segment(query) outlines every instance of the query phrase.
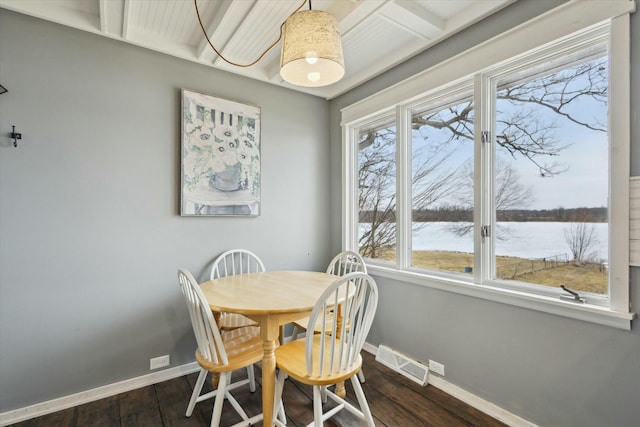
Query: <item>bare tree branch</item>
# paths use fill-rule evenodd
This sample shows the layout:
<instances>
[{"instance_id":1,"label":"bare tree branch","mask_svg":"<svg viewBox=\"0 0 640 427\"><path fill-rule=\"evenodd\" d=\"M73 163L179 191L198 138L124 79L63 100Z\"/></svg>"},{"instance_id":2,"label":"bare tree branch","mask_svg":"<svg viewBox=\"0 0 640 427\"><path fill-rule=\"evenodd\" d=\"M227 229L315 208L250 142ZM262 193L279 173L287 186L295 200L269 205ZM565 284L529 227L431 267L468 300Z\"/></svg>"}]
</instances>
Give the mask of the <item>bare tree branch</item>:
<instances>
[{"instance_id":1,"label":"bare tree branch","mask_svg":"<svg viewBox=\"0 0 640 427\"><path fill-rule=\"evenodd\" d=\"M541 177L550 177L565 172L568 167L557 159L569 145L556 139L557 120L566 120L594 131L607 132L607 126L595 118L587 116L588 110L584 105L606 105L608 101L608 74L606 60L601 58L552 72L531 77L525 80L505 82L496 92L497 116L495 141L502 149L503 155L525 159L537 168ZM445 203L457 202L458 206L449 206L452 211L473 213L473 172L471 163L455 165L462 142L474 140L474 108L472 100L468 99L447 106L414 112L411 119L413 148L411 202L414 212L441 209ZM396 219L396 135L395 122L385 126L363 131L358 142L359 154L359 205L361 226L359 244L362 255L375 258L381 250L395 247ZM495 209L502 210L525 206L532 200L531 189L520 184L518 173L505 162L498 162L496 168ZM474 227L462 222L453 232L460 236L470 233ZM544 115L542 111L554 113Z\"/></svg>"}]
</instances>

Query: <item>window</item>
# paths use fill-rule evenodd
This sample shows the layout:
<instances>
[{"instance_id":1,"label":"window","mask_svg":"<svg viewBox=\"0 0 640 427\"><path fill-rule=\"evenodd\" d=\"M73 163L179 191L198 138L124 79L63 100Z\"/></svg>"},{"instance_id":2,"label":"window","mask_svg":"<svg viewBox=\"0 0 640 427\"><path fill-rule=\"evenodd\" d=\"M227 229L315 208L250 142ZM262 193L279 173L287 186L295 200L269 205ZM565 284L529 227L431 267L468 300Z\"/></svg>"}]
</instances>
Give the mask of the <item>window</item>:
<instances>
[{"instance_id":1,"label":"window","mask_svg":"<svg viewBox=\"0 0 640 427\"><path fill-rule=\"evenodd\" d=\"M468 89L459 94L446 91L443 97L431 97L419 106L410 108L411 126L410 139L406 142L411 145L411 266L446 271L471 273L473 264L473 209L474 191L473 170L474 148L474 115L472 90Z\"/></svg>"},{"instance_id":2,"label":"window","mask_svg":"<svg viewBox=\"0 0 640 427\"><path fill-rule=\"evenodd\" d=\"M346 188L344 240L346 249L358 250L369 262L372 273L618 327L629 328L628 252L629 108L622 94L628 91L628 77L622 64L628 63L628 14L593 26L593 17L577 19L591 23L580 29L557 34L522 53L518 46L551 23L542 21L520 27L508 42L505 35L378 95L343 110ZM569 4L547 19L556 20L582 13ZM460 71L473 62L476 57L486 61L465 75ZM423 93L404 100L401 96L422 87ZM607 11L588 11L597 15Z\"/></svg>"},{"instance_id":3,"label":"window","mask_svg":"<svg viewBox=\"0 0 640 427\"><path fill-rule=\"evenodd\" d=\"M518 282L554 288L564 286L595 303L603 303L603 297L608 296L608 175L608 61L607 46L596 38L594 44L570 54L563 52L555 57L535 62L490 79L492 98L495 102L494 135L495 163L493 182L493 200L495 209L494 258L494 279L506 281L505 286L516 286Z\"/></svg>"},{"instance_id":4,"label":"window","mask_svg":"<svg viewBox=\"0 0 640 427\"><path fill-rule=\"evenodd\" d=\"M395 216L396 208L396 140L395 121L394 116L358 129L358 187L359 191L358 206L359 215L358 234L358 245L359 251L364 257L395 262L396 258L396 220Z\"/></svg>"}]
</instances>

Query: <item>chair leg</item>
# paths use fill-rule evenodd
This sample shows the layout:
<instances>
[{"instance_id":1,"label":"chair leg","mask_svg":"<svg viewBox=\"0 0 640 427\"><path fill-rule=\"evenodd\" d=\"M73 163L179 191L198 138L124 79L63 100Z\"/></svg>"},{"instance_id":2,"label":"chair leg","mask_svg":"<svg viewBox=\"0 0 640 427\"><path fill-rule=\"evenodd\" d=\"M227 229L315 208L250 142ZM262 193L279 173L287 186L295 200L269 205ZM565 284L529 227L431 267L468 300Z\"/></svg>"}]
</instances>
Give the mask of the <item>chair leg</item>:
<instances>
[{"instance_id":1,"label":"chair leg","mask_svg":"<svg viewBox=\"0 0 640 427\"><path fill-rule=\"evenodd\" d=\"M201 369L192 393L186 412L186 417L190 417L192 414L197 401L207 376L208 372L203 369Z\"/></svg>"},{"instance_id":2,"label":"chair leg","mask_svg":"<svg viewBox=\"0 0 640 427\"><path fill-rule=\"evenodd\" d=\"M314 419L314 426L319 427L323 426L323 422L322 420L323 416L322 405L322 391L321 393L322 386L313 386L313 397Z\"/></svg>"},{"instance_id":3,"label":"chair leg","mask_svg":"<svg viewBox=\"0 0 640 427\"><path fill-rule=\"evenodd\" d=\"M282 394L285 380L287 376L284 372L280 371L277 375L276 380L274 395L274 407L273 412L275 420L276 422L279 415L284 426L286 423L286 416L284 410L284 406L282 400ZM279 425L281 423L275 423Z\"/></svg>"},{"instance_id":4,"label":"chair leg","mask_svg":"<svg viewBox=\"0 0 640 427\"><path fill-rule=\"evenodd\" d=\"M362 373L362 368L359 372L358 370L358 375L357 373L359 379L361 383L365 383L365 377L363 371Z\"/></svg>"},{"instance_id":5,"label":"chair leg","mask_svg":"<svg viewBox=\"0 0 640 427\"><path fill-rule=\"evenodd\" d=\"M284 406L282 401L280 401L278 412L278 416L284 425L286 425L286 420L287 422Z\"/></svg>"},{"instance_id":6,"label":"chair leg","mask_svg":"<svg viewBox=\"0 0 640 427\"><path fill-rule=\"evenodd\" d=\"M211 427L219 427L220 421L223 405L225 398L225 390L227 386L227 372L220 373L220 379L218 383L217 393L214 404L212 417L211 422Z\"/></svg>"},{"instance_id":7,"label":"chair leg","mask_svg":"<svg viewBox=\"0 0 640 427\"><path fill-rule=\"evenodd\" d=\"M254 368L254 364L247 366L247 373L249 381L250 386L250 390L251 392L255 392L256 388L255 377Z\"/></svg>"},{"instance_id":8,"label":"chair leg","mask_svg":"<svg viewBox=\"0 0 640 427\"><path fill-rule=\"evenodd\" d=\"M211 383L213 388L215 389L218 387L218 383L220 375L220 374L216 372L212 372L211 375Z\"/></svg>"},{"instance_id":9,"label":"chair leg","mask_svg":"<svg viewBox=\"0 0 640 427\"><path fill-rule=\"evenodd\" d=\"M374 427L375 425L369 406L361 386L359 379L354 376L351 379L352 385L356 394L356 395L361 412L363 413L368 426L370 427Z\"/></svg>"},{"instance_id":10,"label":"chair leg","mask_svg":"<svg viewBox=\"0 0 640 427\"><path fill-rule=\"evenodd\" d=\"M242 407L232 394L227 390L224 394L226 399L236 411L244 421L250 420L249 419L249 417Z\"/></svg>"}]
</instances>

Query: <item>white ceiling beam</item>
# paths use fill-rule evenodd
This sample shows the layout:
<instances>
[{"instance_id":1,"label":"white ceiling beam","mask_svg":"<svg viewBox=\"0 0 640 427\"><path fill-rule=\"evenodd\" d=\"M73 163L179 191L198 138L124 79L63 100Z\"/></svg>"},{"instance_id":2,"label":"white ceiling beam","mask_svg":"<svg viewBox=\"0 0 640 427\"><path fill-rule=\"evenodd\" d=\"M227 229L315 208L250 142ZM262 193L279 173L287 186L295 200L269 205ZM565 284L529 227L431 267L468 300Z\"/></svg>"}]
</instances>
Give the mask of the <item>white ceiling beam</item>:
<instances>
[{"instance_id":1,"label":"white ceiling beam","mask_svg":"<svg viewBox=\"0 0 640 427\"><path fill-rule=\"evenodd\" d=\"M133 3L129 0L124 0L123 11L123 15L122 32L121 37L125 40L129 40L132 31L133 13L133 9L132 5Z\"/></svg>"},{"instance_id":2,"label":"white ceiling beam","mask_svg":"<svg viewBox=\"0 0 640 427\"><path fill-rule=\"evenodd\" d=\"M123 34L124 14L125 6L125 0L99 0L100 20L100 26L103 33L113 36L121 37Z\"/></svg>"},{"instance_id":3,"label":"white ceiling beam","mask_svg":"<svg viewBox=\"0 0 640 427\"><path fill-rule=\"evenodd\" d=\"M450 18L447 22L445 30L448 31L457 31L467 27L479 21L512 3L518 0L486 0L484 1L473 2L462 10Z\"/></svg>"},{"instance_id":4,"label":"white ceiling beam","mask_svg":"<svg viewBox=\"0 0 640 427\"><path fill-rule=\"evenodd\" d=\"M404 30L426 40L431 40L443 34L447 24L446 20L441 17L426 10L417 3L407 0L396 0L388 4L380 10L380 15Z\"/></svg>"},{"instance_id":5,"label":"white ceiling beam","mask_svg":"<svg viewBox=\"0 0 640 427\"><path fill-rule=\"evenodd\" d=\"M260 80L270 80L274 69L277 75L279 69L280 49L281 43L277 40L280 33L280 27L293 11L291 3L285 0L267 2L262 0L255 3L253 7L242 17L242 22L238 22L234 27L234 39L224 46L234 51L238 57L244 58L244 64L258 59L259 55L265 54L256 65L243 69L243 74L253 76L257 75ZM227 69L228 67L237 68L225 63L218 57L213 65ZM264 54L264 51L271 46L270 50Z\"/></svg>"},{"instance_id":6,"label":"white ceiling beam","mask_svg":"<svg viewBox=\"0 0 640 427\"><path fill-rule=\"evenodd\" d=\"M222 52L225 46L229 41L237 28L243 20L255 5L256 0L237 1L229 0L221 0L210 22L203 22L209 38L218 51ZM202 39L196 49L196 57L200 60L210 62L215 61L218 57L209 44L202 33Z\"/></svg>"},{"instance_id":7,"label":"white ceiling beam","mask_svg":"<svg viewBox=\"0 0 640 427\"><path fill-rule=\"evenodd\" d=\"M338 25L342 38L354 28L375 13L391 0L365 0L367 1L353 2L344 2L336 1L327 11L333 15L338 22Z\"/></svg>"}]
</instances>

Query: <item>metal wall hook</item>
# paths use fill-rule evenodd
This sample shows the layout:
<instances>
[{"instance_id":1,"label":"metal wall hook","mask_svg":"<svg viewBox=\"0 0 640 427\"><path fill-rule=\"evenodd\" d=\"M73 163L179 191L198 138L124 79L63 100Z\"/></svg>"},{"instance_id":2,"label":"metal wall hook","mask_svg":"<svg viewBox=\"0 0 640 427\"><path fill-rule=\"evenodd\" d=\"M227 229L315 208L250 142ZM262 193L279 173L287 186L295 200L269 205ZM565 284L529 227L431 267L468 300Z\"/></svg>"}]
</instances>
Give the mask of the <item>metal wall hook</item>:
<instances>
[{"instance_id":1,"label":"metal wall hook","mask_svg":"<svg viewBox=\"0 0 640 427\"><path fill-rule=\"evenodd\" d=\"M14 147L17 147L17 141L18 139L22 139L22 134L20 133L16 133L15 130L15 126L12 126L12 131L10 135L10 136L13 140L13 143Z\"/></svg>"}]
</instances>

